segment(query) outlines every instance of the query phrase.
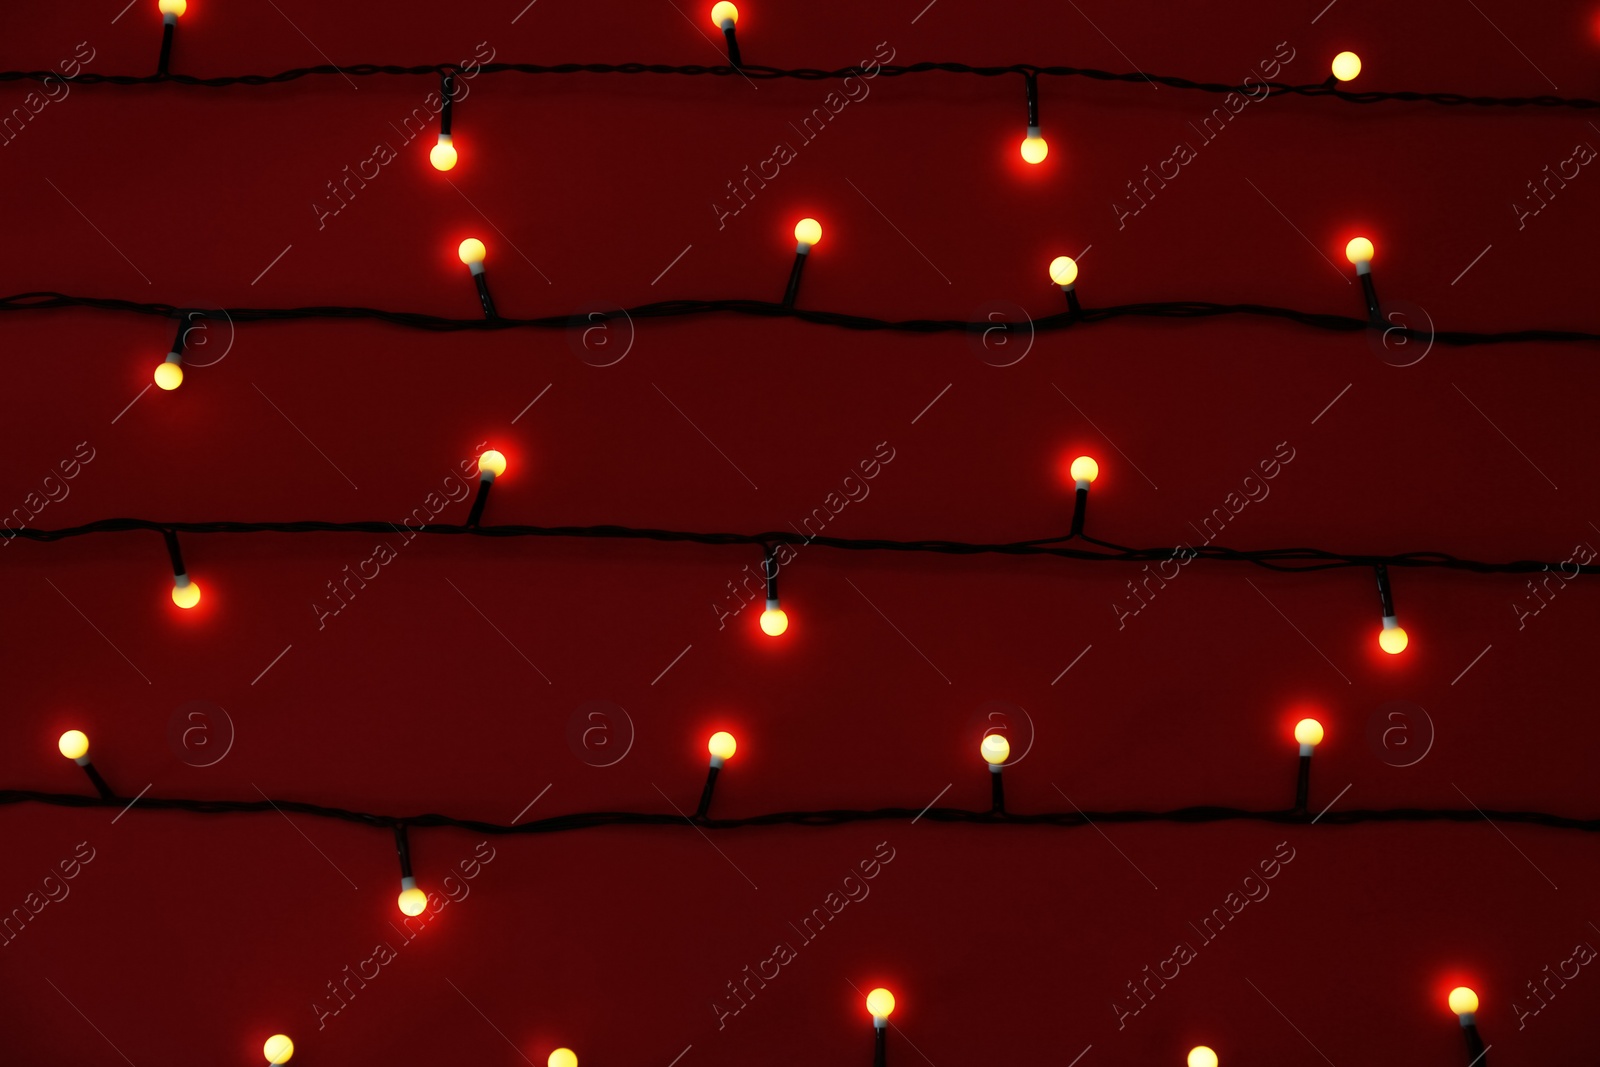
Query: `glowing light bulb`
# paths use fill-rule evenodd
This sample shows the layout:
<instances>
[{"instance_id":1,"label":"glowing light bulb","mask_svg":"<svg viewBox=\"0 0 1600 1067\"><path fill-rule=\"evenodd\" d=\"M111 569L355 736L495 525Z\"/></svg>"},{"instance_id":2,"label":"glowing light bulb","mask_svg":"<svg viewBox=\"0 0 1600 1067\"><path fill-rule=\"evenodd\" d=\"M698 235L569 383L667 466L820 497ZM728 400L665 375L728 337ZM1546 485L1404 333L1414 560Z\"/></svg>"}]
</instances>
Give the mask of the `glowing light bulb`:
<instances>
[{"instance_id":1,"label":"glowing light bulb","mask_svg":"<svg viewBox=\"0 0 1600 1067\"><path fill-rule=\"evenodd\" d=\"M867 1009L874 1019L875 1026L880 1027L886 1025L889 1015L895 1010L895 998L890 990L880 987L870 991L866 998L866 1005Z\"/></svg>"},{"instance_id":2,"label":"glowing light bulb","mask_svg":"<svg viewBox=\"0 0 1600 1067\"><path fill-rule=\"evenodd\" d=\"M418 916L427 908L427 894L415 885L415 878L408 878L401 879L404 887L398 896L397 902L400 910L407 916Z\"/></svg>"},{"instance_id":3,"label":"glowing light bulb","mask_svg":"<svg viewBox=\"0 0 1600 1067\"><path fill-rule=\"evenodd\" d=\"M76 761L86 757L89 749L89 743L86 734L78 730L70 730L61 735L58 742L58 747L62 756Z\"/></svg>"},{"instance_id":4,"label":"glowing light bulb","mask_svg":"<svg viewBox=\"0 0 1600 1067\"><path fill-rule=\"evenodd\" d=\"M171 353L166 360L158 365L154 372L154 382L159 388L169 391L177 389L182 383L184 376L182 366L176 353Z\"/></svg>"},{"instance_id":5,"label":"glowing light bulb","mask_svg":"<svg viewBox=\"0 0 1600 1067\"><path fill-rule=\"evenodd\" d=\"M721 30L737 24L739 16L739 12L736 4L722 0L712 6L710 14L713 25ZM558 1067L552 1063L550 1067Z\"/></svg>"},{"instance_id":6,"label":"glowing light bulb","mask_svg":"<svg viewBox=\"0 0 1600 1067\"><path fill-rule=\"evenodd\" d=\"M1375 252L1373 242L1365 237L1357 237L1350 240L1346 246L1345 253L1348 261L1357 266L1359 270L1364 264L1369 266Z\"/></svg>"},{"instance_id":7,"label":"glowing light bulb","mask_svg":"<svg viewBox=\"0 0 1600 1067\"><path fill-rule=\"evenodd\" d=\"M1462 986L1451 990L1448 995L1448 1004L1450 1011L1460 1016L1469 1016L1475 1014L1479 1006L1479 999L1474 990L1468 987Z\"/></svg>"},{"instance_id":8,"label":"glowing light bulb","mask_svg":"<svg viewBox=\"0 0 1600 1067\"><path fill-rule=\"evenodd\" d=\"M1073 258L1066 256L1059 256L1052 260L1049 266L1049 274L1052 282L1061 287L1066 288L1074 285L1078 275L1078 266Z\"/></svg>"},{"instance_id":9,"label":"glowing light bulb","mask_svg":"<svg viewBox=\"0 0 1600 1067\"><path fill-rule=\"evenodd\" d=\"M1219 1061L1217 1055L1210 1047L1201 1045L1192 1048L1187 1055L1187 1067L1217 1067Z\"/></svg>"},{"instance_id":10,"label":"glowing light bulb","mask_svg":"<svg viewBox=\"0 0 1600 1067\"><path fill-rule=\"evenodd\" d=\"M447 171L453 168L458 160L457 150L453 147L451 135L447 134L440 134L437 143L430 151L430 163L436 170Z\"/></svg>"},{"instance_id":11,"label":"glowing light bulb","mask_svg":"<svg viewBox=\"0 0 1600 1067\"><path fill-rule=\"evenodd\" d=\"M1391 655L1397 655L1407 648L1409 639L1406 631L1395 622L1391 625L1391 620L1386 619L1378 637L1378 642L1382 650Z\"/></svg>"},{"instance_id":12,"label":"glowing light bulb","mask_svg":"<svg viewBox=\"0 0 1600 1067\"><path fill-rule=\"evenodd\" d=\"M158 7L161 14L175 18L185 14L187 6L186 0L159 0Z\"/></svg>"},{"instance_id":13,"label":"glowing light bulb","mask_svg":"<svg viewBox=\"0 0 1600 1067\"><path fill-rule=\"evenodd\" d=\"M1006 738L998 734L989 734L983 738L980 747L981 754L992 769L996 769L1009 758L1010 748L1009 743Z\"/></svg>"},{"instance_id":14,"label":"glowing light bulb","mask_svg":"<svg viewBox=\"0 0 1600 1067\"><path fill-rule=\"evenodd\" d=\"M1331 65L1331 72L1336 79L1342 82L1349 82L1359 75L1362 65L1359 56L1353 52L1344 51L1337 54L1334 58Z\"/></svg>"},{"instance_id":15,"label":"glowing light bulb","mask_svg":"<svg viewBox=\"0 0 1600 1067\"><path fill-rule=\"evenodd\" d=\"M1305 718L1298 721L1294 728L1294 738L1302 747L1302 755L1310 755L1309 749L1321 743L1324 737L1324 729L1321 723L1313 718Z\"/></svg>"},{"instance_id":16,"label":"glowing light bulb","mask_svg":"<svg viewBox=\"0 0 1600 1067\"><path fill-rule=\"evenodd\" d=\"M577 1067L578 1059L575 1053L567 1048L557 1048L548 1055L547 1062L548 1067ZM732 8L731 4L725 6Z\"/></svg>"},{"instance_id":17,"label":"glowing light bulb","mask_svg":"<svg viewBox=\"0 0 1600 1067\"><path fill-rule=\"evenodd\" d=\"M278 1034L272 1036L264 1043L263 1054L269 1064L278 1065L288 1062L294 1053L294 1046L292 1040L286 1035ZM182 4L182 0L177 1Z\"/></svg>"},{"instance_id":18,"label":"glowing light bulb","mask_svg":"<svg viewBox=\"0 0 1600 1067\"><path fill-rule=\"evenodd\" d=\"M788 620L786 612L780 608L766 608L760 616L760 627L769 636L777 637L785 633L788 626Z\"/></svg>"},{"instance_id":19,"label":"glowing light bulb","mask_svg":"<svg viewBox=\"0 0 1600 1067\"><path fill-rule=\"evenodd\" d=\"M506 457L498 450L490 449L482 453L479 458L479 466L480 474L486 475L491 478L500 476L505 472L507 465Z\"/></svg>"},{"instance_id":20,"label":"glowing light bulb","mask_svg":"<svg viewBox=\"0 0 1600 1067\"><path fill-rule=\"evenodd\" d=\"M711 758L712 766L720 767L725 761L733 756L737 748L736 740L731 733L724 731L718 731L711 736L708 743L708 748Z\"/></svg>"},{"instance_id":21,"label":"glowing light bulb","mask_svg":"<svg viewBox=\"0 0 1600 1067\"><path fill-rule=\"evenodd\" d=\"M201 599L201 591L199 585L186 575L176 575L171 593L172 602L180 608L187 609L195 607Z\"/></svg>"},{"instance_id":22,"label":"glowing light bulb","mask_svg":"<svg viewBox=\"0 0 1600 1067\"><path fill-rule=\"evenodd\" d=\"M1046 157L1048 153L1048 145L1046 141L1040 134L1038 127L1029 127L1029 131L1020 145L1020 153L1025 162L1032 164L1041 163Z\"/></svg>"},{"instance_id":23,"label":"glowing light bulb","mask_svg":"<svg viewBox=\"0 0 1600 1067\"><path fill-rule=\"evenodd\" d=\"M458 256L461 262L471 268L474 274L481 273L486 255L486 247L481 240L474 238L469 238L462 241L458 247Z\"/></svg>"},{"instance_id":24,"label":"glowing light bulb","mask_svg":"<svg viewBox=\"0 0 1600 1067\"><path fill-rule=\"evenodd\" d=\"M1072 461L1069 471L1070 475L1079 488L1088 488L1089 483L1094 482L1098 475L1098 464L1093 458L1086 456L1079 456Z\"/></svg>"},{"instance_id":25,"label":"glowing light bulb","mask_svg":"<svg viewBox=\"0 0 1600 1067\"><path fill-rule=\"evenodd\" d=\"M822 232L820 224L816 219L807 217L801 220L795 226L794 235L798 243L797 251L808 252L810 248L819 242Z\"/></svg>"}]
</instances>

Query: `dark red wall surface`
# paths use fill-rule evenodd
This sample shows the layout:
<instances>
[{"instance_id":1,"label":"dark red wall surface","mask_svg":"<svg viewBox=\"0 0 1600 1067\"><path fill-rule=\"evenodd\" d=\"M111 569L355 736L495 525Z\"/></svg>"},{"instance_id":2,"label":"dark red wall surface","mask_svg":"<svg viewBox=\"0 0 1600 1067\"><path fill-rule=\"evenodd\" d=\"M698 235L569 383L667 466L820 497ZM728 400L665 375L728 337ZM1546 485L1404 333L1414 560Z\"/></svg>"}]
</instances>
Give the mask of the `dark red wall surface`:
<instances>
[{"instance_id":1,"label":"dark red wall surface","mask_svg":"<svg viewBox=\"0 0 1600 1067\"><path fill-rule=\"evenodd\" d=\"M320 535L184 538L202 606L179 612L159 537L133 534L0 545L6 675L0 787L88 792L55 738L79 727L120 795L302 800L389 814L440 812L498 822L592 810L691 811L715 728L738 734L714 811L988 805L977 741L989 701L1008 707L1015 811L1288 806L1296 773L1291 724L1309 708L1328 726L1313 775L1312 808L1477 807L1595 815L1593 651L1600 606L1588 582L1424 570L1394 575L1409 651L1383 655L1370 570L1291 574L1197 561L1129 612L1136 565L803 550L782 576L790 633L771 641L725 597L757 550L648 543ZM402 1062L518 1065L570 1045L585 1066L870 1062L866 989L895 989L895 1063L1177 1064L1202 1041L1234 1065L1466 1062L1446 990L1470 983L1495 1065L1592 1063L1600 979L1586 966L1538 1006L1526 987L1599 938L1600 858L1584 833L1487 823L1020 827L894 822L699 833L687 825L494 838L448 829L412 833L418 879L449 904L410 938L400 928L394 843L384 830L313 818L16 805L0 807L0 912L57 895L0 947L7 1064L257 1064L269 1033L293 1036L296 1067ZM1220 98L1154 85L1044 79L1045 164L1021 163L1022 79L936 75L871 81L808 143L793 128L836 84L729 78L492 75L473 80L455 115L461 165L440 175L401 123L437 86L431 78L311 78L263 88L64 86L0 147L6 227L0 287L206 306L366 305L472 318L479 307L455 244L481 236L501 312L525 317L678 298L779 298L803 214L826 227L804 277L802 305L889 318L1059 312L1046 262L1080 252L1086 306L1194 298L1361 314L1345 240L1371 235L1378 291L1426 329L1600 328L1591 292L1600 179L1588 165L1536 205L1527 185L1600 143L1586 112L1270 99L1250 104L1209 142L1194 130ZM969 341L728 316L613 324L606 332L419 333L368 321L213 325L182 389L144 391L173 331L153 317L74 310L4 315L3 504L52 529L102 518L402 520L490 443L509 456L486 521L742 531L781 529L853 492L825 529L832 536L1014 540L1065 532L1073 495L1056 472L1062 455L1096 455L1091 532L1138 546L1196 543L1201 519L1251 493L1216 543L1565 561L1598 545L1592 346L1540 344L1396 351L1363 338L1256 319L1116 323L1039 335L1017 363ZM1237 81L1279 56L1281 81L1320 83L1337 50L1363 55L1358 88L1600 96L1593 4L1310 2L1252 7L1150 3L750 2L738 27L748 62L829 68L872 59L1061 64ZM174 70L216 76L334 63L725 61L704 5L599 3L194 3L178 27ZM6 68L151 72L161 34L154 0L98 0L0 11ZM1291 855L1265 889L1210 943L1192 929L1266 860ZM734 215L713 207L781 141L796 155ZM1195 156L1135 214L1127 187L1182 143ZM1127 990L1184 942L1196 955L1135 1014ZM795 955L733 1015L715 1007L782 943ZM382 543L395 555L334 614L328 590ZM380 947L393 957L340 1004L328 991ZM396 157L337 202L328 191L382 146ZM813 941L794 926L847 888L856 895ZM6 112L36 85L6 84ZM44 881L82 851L74 879Z\"/></svg>"}]
</instances>

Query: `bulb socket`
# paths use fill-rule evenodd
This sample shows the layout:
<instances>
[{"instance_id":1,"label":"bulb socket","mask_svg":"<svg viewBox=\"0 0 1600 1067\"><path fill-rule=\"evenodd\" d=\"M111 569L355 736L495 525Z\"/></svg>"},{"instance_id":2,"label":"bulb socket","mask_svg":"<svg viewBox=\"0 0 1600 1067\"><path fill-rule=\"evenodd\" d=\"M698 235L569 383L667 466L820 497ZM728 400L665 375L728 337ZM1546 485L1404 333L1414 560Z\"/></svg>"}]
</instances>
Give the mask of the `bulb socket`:
<instances>
[{"instance_id":1,"label":"bulb socket","mask_svg":"<svg viewBox=\"0 0 1600 1067\"><path fill-rule=\"evenodd\" d=\"M888 1016L873 1015L873 1024L875 1029L882 1030L886 1028L888 1024Z\"/></svg>"},{"instance_id":2,"label":"bulb socket","mask_svg":"<svg viewBox=\"0 0 1600 1067\"><path fill-rule=\"evenodd\" d=\"M1315 746L1308 743L1300 743L1299 748L1299 754L1301 758L1310 758L1313 754Z\"/></svg>"},{"instance_id":3,"label":"bulb socket","mask_svg":"<svg viewBox=\"0 0 1600 1067\"><path fill-rule=\"evenodd\" d=\"M1475 1012L1467 1012L1458 1014L1458 1019L1459 1023L1462 1028L1469 1028L1475 1026Z\"/></svg>"},{"instance_id":4,"label":"bulb socket","mask_svg":"<svg viewBox=\"0 0 1600 1067\"><path fill-rule=\"evenodd\" d=\"M713 769L719 769L724 766L725 761L723 757L715 755L711 755L709 761L709 766Z\"/></svg>"},{"instance_id":5,"label":"bulb socket","mask_svg":"<svg viewBox=\"0 0 1600 1067\"><path fill-rule=\"evenodd\" d=\"M1399 628L1399 624L1396 615L1384 615L1382 622L1382 629L1387 630Z\"/></svg>"}]
</instances>

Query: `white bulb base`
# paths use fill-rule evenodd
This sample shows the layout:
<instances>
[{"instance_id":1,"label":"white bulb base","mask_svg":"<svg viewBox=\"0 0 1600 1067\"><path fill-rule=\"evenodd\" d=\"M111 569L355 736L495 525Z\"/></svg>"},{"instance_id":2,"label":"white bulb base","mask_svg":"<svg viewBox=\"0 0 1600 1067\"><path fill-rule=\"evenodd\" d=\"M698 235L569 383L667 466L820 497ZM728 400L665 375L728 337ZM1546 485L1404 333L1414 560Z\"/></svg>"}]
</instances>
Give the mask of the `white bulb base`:
<instances>
[{"instance_id":1,"label":"white bulb base","mask_svg":"<svg viewBox=\"0 0 1600 1067\"><path fill-rule=\"evenodd\" d=\"M1367 275L1371 273L1371 260L1360 260L1355 263L1355 268L1358 276Z\"/></svg>"},{"instance_id":2,"label":"white bulb base","mask_svg":"<svg viewBox=\"0 0 1600 1067\"><path fill-rule=\"evenodd\" d=\"M1041 129L1038 125L1028 125L1027 130L1026 137L1032 139L1042 138Z\"/></svg>"},{"instance_id":3,"label":"white bulb base","mask_svg":"<svg viewBox=\"0 0 1600 1067\"><path fill-rule=\"evenodd\" d=\"M991 763L987 765L991 773L998 774L1002 772L1004 764Z\"/></svg>"},{"instance_id":4,"label":"white bulb base","mask_svg":"<svg viewBox=\"0 0 1600 1067\"><path fill-rule=\"evenodd\" d=\"M801 242L797 242L796 249L798 255L808 255L812 247L811 243Z\"/></svg>"},{"instance_id":5,"label":"white bulb base","mask_svg":"<svg viewBox=\"0 0 1600 1067\"><path fill-rule=\"evenodd\" d=\"M780 610L780 603L778 599L774 597L769 597L766 601L766 611L773 611Z\"/></svg>"},{"instance_id":6,"label":"white bulb base","mask_svg":"<svg viewBox=\"0 0 1600 1067\"><path fill-rule=\"evenodd\" d=\"M1077 479L1075 483L1075 487L1077 491L1085 491L1089 490L1091 484L1088 479ZM1063 287L1065 290L1071 287Z\"/></svg>"},{"instance_id":7,"label":"white bulb base","mask_svg":"<svg viewBox=\"0 0 1600 1067\"><path fill-rule=\"evenodd\" d=\"M496 476L494 470L487 468L480 469L480 482L486 485L490 484L494 481Z\"/></svg>"},{"instance_id":8,"label":"white bulb base","mask_svg":"<svg viewBox=\"0 0 1600 1067\"><path fill-rule=\"evenodd\" d=\"M468 264L471 275L475 277L484 274L485 270L484 264L482 260Z\"/></svg>"},{"instance_id":9,"label":"white bulb base","mask_svg":"<svg viewBox=\"0 0 1600 1067\"><path fill-rule=\"evenodd\" d=\"M174 587L178 589L186 588L191 585L191 580L186 572L176 572L174 576Z\"/></svg>"},{"instance_id":10,"label":"white bulb base","mask_svg":"<svg viewBox=\"0 0 1600 1067\"><path fill-rule=\"evenodd\" d=\"M735 29L735 20L731 18L723 18L719 24L719 28L724 32Z\"/></svg>"},{"instance_id":11,"label":"white bulb base","mask_svg":"<svg viewBox=\"0 0 1600 1067\"><path fill-rule=\"evenodd\" d=\"M1458 1014L1458 1020L1461 1027L1464 1028L1475 1026L1475 1012L1467 1012Z\"/></svg>"},{"instance_id":12,"label":"white bulb base","mask_svg":"<svg viewBox=\"0 0 1600 1067\"><path fill-rule=\"evenodd\" d=\"M1072 292L1075 288L1075 281L1065 285L1061 285L1060 288L1063 293Z\"/></svg>"},{"instance_id":13,"label":"white bulb base","mask_svg":"<svg viewBox=\"0 0 1600 1067\"><path fill-rule=\"evenodd\" d=\"M873 1015L873 1024L875 1029L881 1030L886 1028L888 1024L888 1020L887 1016Z\"/></svg>"},{"instance_id":14,"label":"white bulb base","mask_svg":"<svg viewBox=\"0 0 1600 1067\"><path fill-rule=\"evenodd\" d=\"M1396 616L1390 615L1385 615L1382 621L1382 628L1385 630L1396 629L1400 627Z\"/></svg>"},{"instance_id":15,"label":"white bulb base","mask_svg":"<svg viewBox=\"0 0 1600 1067\"><path fill-rule=\"evenodd\" d=\"M440 133L436 143L439 145L452 145L452 135L447 133Z\"/></svg>"},{"instance_id":16,"label":"white bulb base","mask_svg":"<svg viewBox=\"0 0 1600 1067\"><path fill-rule=\"evenodd\" d=\"M1299 755L1303 758L1312 756L1316 745L1308 743L1300 743L1299 748Z\"/></svg>"},{"instance_id":17,"label":"white bulb base","mask_svg":"<svg viewBox=\"0 0 1600 1067\"><path fill-rule=\"evenodd\" d=\"M417 879L413 876L403 876L401 880L401 886L402 892L417 888Z\"/></svg>"},{"instance_id":18,"label":"white bulb base","mask_svg":"<svg viewBox=\"0 0 1600 1067\"><path fill-rule=\"evenodd\" d=\"M169 26L176 26L178 15L173 12L166 12L163 16L163 24Z\"/></svg>"},{"instance_id":19,"label":"white bulb base","mask_svg":"<svg viewBox=\"0 0 1600 1067\"><path fill-rule=\"evenodd\" d=\"M725 761L723 757L715 755L711 755L709 761L709 766L713 769L719 769L724 765Z\"/></svg>"},{"instance_id":20,"label":"white bulb base","mask_svg":"<svg viewBox=\"0 0 1600 1067\"><path fill-rule=\"evenodd\" d=\"M75 763L80 766L88 766L91 762L88 753L83 754L85 755L73 758Z\"/></svg>"},{"instance_id":21,"label":"white bulb base","mask_svg":"<svg viewBox=\"0 0 1600 1067\"><path fill-rule=\"evenodd\" d=\"M170 351L166 356L164 362L181 364L182 360L181 353L174 351Z\"/></svg>"}]
</instances>

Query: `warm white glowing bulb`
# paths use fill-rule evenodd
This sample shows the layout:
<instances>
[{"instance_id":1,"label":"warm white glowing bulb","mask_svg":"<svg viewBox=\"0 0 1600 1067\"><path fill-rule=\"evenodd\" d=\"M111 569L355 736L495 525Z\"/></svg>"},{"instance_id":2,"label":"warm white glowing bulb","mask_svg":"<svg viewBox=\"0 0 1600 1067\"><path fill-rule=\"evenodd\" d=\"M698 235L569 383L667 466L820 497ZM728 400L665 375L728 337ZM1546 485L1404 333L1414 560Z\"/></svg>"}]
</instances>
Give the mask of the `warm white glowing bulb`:
<instances>
[{"instance_id":1,"label":"warm white glowing bulb","mask_svg":"<svg viewBox=\"0 0 1600 1067\"><path fill-rule=\"evenodd\" d=\"M1347 243L1345 253L1348 260L1359 268L1364 264L1369 264L1374 257L1375 249L1372 241L1365 237L1357 237L1352 239Z\"/></svg>"},{"instance_id":2,"label":"warm white glowing bulb","mask_svg":"<svg viewBox=\"0 0 1600 1067\"><path fill-rule=\"evenodd\" d=\"M819 243L822 232L820 224L816 219L807 217L801 220L796 225L794 229L794 235L797 242L797 251L806 252L813 246Z\"/></svg>"},{"instance_id":3,"label":"warm white glowing bulb","mask_svg":"<svg viewBox=\"0 0 1600 1067\"><path fill-rule=\"evenodd\" d=\"M1310 755L1310 749L1321 743L1324 737L1324 729L1321 723L1313 718L1305 718L1298 721L1293 732L1295 740L1301 745L1301 755Z\"/></svg>"},{"instance_id":4,"label":"warm white glowing bulb","mask_svg":"<svg viewBox=\"0 0 1600 1067\"><path fill-rule=\"evenodd\" d=\"M410 876L402 877L402 890L398 896L397 901L399 909L407 916L418 916L427 908L427 897L425 892L417 887L415 878Z\"/></svg>"},{"instance_id":5,"label":"warm white glowing bulb","mask_svg":"<svg viewBox=\"0 0 1600 1067\"><path fill-rule=\"evenodd\" d=\"M158 9L165 16L171 16L175 18L181 16L186 12L187 0L159 0Z\"/></svg>"},{"instance_id":6,"label":"warm white glowing bulb","mask_svg":"<svg viewBox=\"0 0 1600 1067\"><path fill-rule=\"evenodd\" d=\"M981 754L992 769L1004 764L1009 757L1010 749L1009 743L1006 738L998 734L990 734L983 738L980 747Z\"/></svg>"},{"instance_id":7,"label":"warm white glowing bulb","mask_svg":"<svg viewBox=\"0 0 1600 1067\"><path fill-rule=\"evenodd\" d=\"M1066 256L1059 256L1052 260L1049 266L1049 274L1052 282L1061 287L1066 288L1074 285L1078 275L1078 266L1073 258Z\"/></svg>"},{"instance_id":8,"label":"warm white glowing bulb","mask_svg":"<svg viewBox=\"0 0 1600 1067\"><path fill-rule=\"evenodd\" d=\"M567 1048L557 1048L548 1055L547 1062L547 1067L578 1067L578 1058L572 1050Z\"/></svg>"},{"instance_id":9,"label":"warm white glowing bulb","mask_svg":"<svg viewBox=\"0 0 1600 1067\"><path fill-rule=\"evenodd\" d=\"M158 365L154 372L154 382L159 388L169 391L177 389L182 383L184 376L182 366L175 354L169 354L166 360Z\"/></svg>"},{"instance_id":10,"label":"warm white glowing bulb","mask_svg":"<svg viewBox=\"0 0 1600 1067\"><path fill-rule=\"evenodd\" d=\"M1201 1045L1193 1048L1189 1051L1187 1058L1187 1067L1218 1067L1218 1056L1210 1047Z\"/></svg>"},{"instance_id":11,"label":"warm white glowing bulb","mask_svg":"<svg viewBox=\"0 0 1600 1067\"><path fill-rule=\"evenodd\" d=\"M458 247L458 257L462 263L469 266L474 274L479 273L483 270L483 263L486 257L486 248L483 242L476 238L469 238L462 241Z\"/></svg>"},{"instance_id":12,"label":"warm white glowing bulb","mask_svg":"<svg viewBox=\"0 0 1600 1067\"><path fill-rule=\"evenodd\" d=\"M269 1064L278 1065L288 1062L294 1053L294 1046L292 1040L286 1035L278 1034L272 1036L264 1043L263 1054Z\"/></svg>"},{"instance_id":13,"label":"warm white glowing bulb","mask_svg":"<svg viewBox=\"0 0 1600 1067\"><path fill-rule=\"evenodd\" d=\"M453 145L451 134L440 134L437 142L430 151L430 163L436 170L447 171L453 168L458 160L458 154Z\"/></svg>"},{"instance_id":14,"label":"warm white glowing bulb","mask_svg":"<svg viewBox=\"0 0 1600 1067\"><path fill-rule=\"evenodd\" d=\"M895 998L890 990L880 987L870 991L866 998L866 1006L877 1026L883 1026L895 1007Z\"/></svg>"},{"instance_id":15,"label":"warm white glowing bulb","mask_svg":"<svg viewBox=\"0 0 1600 1067\"><path fill-rule=\"evenodd\" d=\"M1409 641L1408 634L1393 617L1385 617L1383 627L1380 631L1378 641L1381 649L1391 655L1397 655L1407 648Z\"/></svg>"},{"instance_id":16,"label":"warm white glowing bulb","mask_svg":"<svg viewBox=\"0 0 1600 1067\"><path fill-rule=\"evenodd\" d=\"M731 733L724 731L718 731L712 735L708 742L708 750L711 756L713 765L721 767L722 763L734 755L737 745L735 738Z\"/></svg>"},{"instance_id":17,"label":"warm white glowing bulb","mask_svg":"<svg viewBox=\"0 0 1600 1067\"><path fill-rule=\"evenodd\" d=\"M89 749L89 743L86 734L78 730L70 730L61 735L58 742L58 747L62 756L76 761L86 757Z\"/></svg>"},{"instance_id":18,"label":"warm white glowing bulb","mask_svg":"<svg viewBox=\"0 0 1600 1067\"><path fill-rule=\"evenodd\" d=\"M1479 1000L1475 991L1468 987L1463 986L1452 989L1448 995L1448 1005L1450 1010L1460 1016L1469 1016L1475 1014L1479 1006Z\"/></svg>"},{"instance_id":19,"label":"warm white glowing bulb","mask_svg":"<svg viewBox=\"0 0 1600 1067\"><path fill-rule=\"evenodd\" d=\"M201 599L201 590L197 583L184 574L175 576L171 597L175 605L184 609L189 609L195 607Z\"/></svg>"},{"instance_id":20,"label":"warm white glowing bulb","mask_svg":"<svg viewBox=\"0 0 1600 1067\"><path fill-rule=\"evenodd\" d=\"M787 613L779 607L768 607L761 613L760 620L761 629L769 636L780 636L786 632L788 625Z\"/></svg>"},{"instance_id":21,"label":"warm white glowing bulb","mask_svg":"<svg viewBox=\"0 0 1600 1067\"><path fill-rule=\"evenodd\" d=\"M1088 488L1089 484L1095 481L1098 475L1098 463L1090 456L1079 456L1071 462L1069 473L1079 488Z\"/></svg>"},{"instance_id":22,"label":"warm white glowing bulb","mask_svg":"<svg viewBox=\"0 0 1600 1067\"><path fill-rule=\"evenodd\" d=\"M1037 164L1043 161L1048 153L1048 145L1046 141L1041 135L1038 127L1030 126L1027 134L1020 145L1020 153L1025 162L1032 164Z\"/></svg>"},{"instance_id":23,"label":"warm white glowing bulb","mask_svg":"<svg viewBox=\"0 0 1600 1067\"><path fill-rule=\"evenodd\" d=\"M490 449L482 453L479 458L479 466L480 474L490 480L501 475L505 472L507 465L506 457L498 450Z\"/></svg>"},{"instance_id":24,"label":"warm white glowing bulb","mask_svg":"<svg viewBox=\"0 0 1600 1067\"><path fill-rule=\"evenodd\" d=\"M1350 51L1344 51L1337 54L1334 58L1331 65L1331 72L1336 79L1342 82L1347 82L1352 80L1360 74L1362 64L1358 55Z\"/></svg>"},{"instance_id":25,"label":"warm white glowing bulb","mask_svg":"<svg viewBox=\"0 0 1600 1067\"><path fill-rule=\"evenodd\" d=\"M739 13L737 6L727 0L721 0L712 6L710 15L713 25L720 29L726 29L737 24ZM550 1067L557 1067L553 1063Z\"/></svg>"}]
</instances>

